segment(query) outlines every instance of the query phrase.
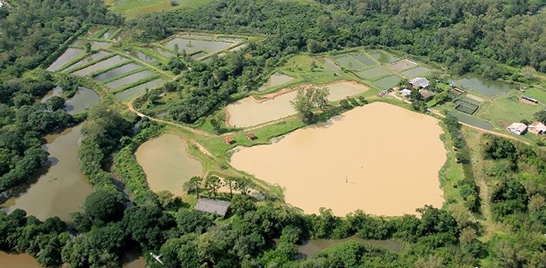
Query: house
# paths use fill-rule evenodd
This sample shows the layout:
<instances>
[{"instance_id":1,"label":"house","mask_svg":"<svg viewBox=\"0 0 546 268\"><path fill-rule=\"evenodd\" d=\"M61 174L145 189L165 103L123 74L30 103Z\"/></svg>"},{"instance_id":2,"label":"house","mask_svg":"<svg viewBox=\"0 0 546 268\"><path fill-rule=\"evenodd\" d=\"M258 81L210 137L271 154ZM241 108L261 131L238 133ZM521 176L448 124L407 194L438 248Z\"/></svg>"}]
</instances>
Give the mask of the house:
<instances>
[{"instance_id":1,"label":"house","mask_svg":"<svg viewBox=\"0 0 546 268\"><path fill-rule=\"evenodd\" d=\"M429 81L425 78L420 77L416 77L409 81L409 83L413 85L414 87L419 88L425 88L429 86Z\"/></svg>"},{"instance_id":2,"label":"house","mask_svg":"<svg viewBox=\"0 0 546 268\"><path fill-rule=\"evenodd\" d=\"M400 92L402 96L406 97L410 95L411 94L411 90L407 89L402 89Z\"/></svg>"},{"instance_id":3,"label":"house","mask_svg":"<svg viewBox=\"0 0 546 268\"><path fill-rule=\"evenodd\" d=\"M228 136L224 138L224 142L227 144L232 144L235 140L232 138L234 137Z\"/></svg>"},{"instance_id":4,"label":"house","mask_svg":"<svg viewBox=\"0 0 546 268\"><path fill-rule=\"evenodd\" d=\"M527 125L526 125L522 123L513 123L509 126L508 126L507 130L517 135L522 135L527 129Z\"/></svg>"},{"instance_id":5,"label":"house","mask_svg":"<svg viewBox=\"0 0 546 268\"><path fill-rule=\"evenodd\" d=\"M194 210L204 212L216 214L222 217L225 217L230 206L230 202L226 201L206 198L198 198L196 206L195 204Z\"/></svg>"},{"instance_id":6,"label":"house","mask_svg":"<svg viewBox=\"0 0 546 268\"><path fill-rule=\"evenodd\" d=\"M534 122L528 126L528 131L533 134L537 135L546 133L546 125L541 122L537 121Z\"/></svg>"},{"instance_id":7,"label":"house","mask_svg":"<svg viewBox=\"0 0 546 268\"><path fill-rule=\"evenodd\" d=\"M419 90L420 95L422 96L423 100L425 100L425 101L433 97L433 93L428 90L422 89L423 90Z\"/></svg>"},{"instance_id":8,"label":"house","mask_svg":"<svg viewBox=\"0 0 546 268\"><path fill-rule=\"evenodd\" d=\"M0 7L2 7L4 5L1 1L0 3Z\"/></svg>"},{"instance_id":9,"label":"house","mask_svg":"<svg viewBox=\"0 0 546 268\"><path fill-rule=\"evenodd\" d=\"M249 140L253 140L257 138L257 137L254 133L250 132L251 133L247 133L246 136Z\"/></svg>"}]
</instances>

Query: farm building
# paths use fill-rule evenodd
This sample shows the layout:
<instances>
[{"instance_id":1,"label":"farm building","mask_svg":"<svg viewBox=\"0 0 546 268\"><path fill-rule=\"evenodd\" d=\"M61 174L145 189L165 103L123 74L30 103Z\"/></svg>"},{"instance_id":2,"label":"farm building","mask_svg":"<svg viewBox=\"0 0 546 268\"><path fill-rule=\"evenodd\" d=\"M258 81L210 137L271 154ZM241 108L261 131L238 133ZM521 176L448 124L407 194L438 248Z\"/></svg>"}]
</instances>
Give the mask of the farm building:
<instances>
[{"instance_id":1,"label":"farm building","mask_svg":"<svg viewBox=\"0 0 546 268\"><path fill-rule=\"evenodd\" d=\"M234 141L233 137L229 136L224 138L224 142L227 144L230 144L234 142L235 140Z\"/></svg>"},{"instance_id":2,"label":"farm building","mask_svg":"<svg viewBox=\"0 0 546 268\"><path fill-rule=\"evenodd\" d=\"M257 137L254 133L250 132L251 133L247 133L246 135L249 140L253 140L257 138Z\"/></svg>"},{"instance_id":3,"label":"farm building","mask_svg":"<svg viewBox=\"0 0 546 268\"><path fill-rule=\"evenodd\" d=\"M533 98L532 98L525 96L521 96L520 98L521 100L530 102L535 104L539 104L539 101Z\"/></svg>"},{"instance_id":4,"label":"farm building","mask_svg":"<svg viewBox=\"0 0 546 268\"><path fill-rule=\"evenodd\" d=\"M419 90L420 95L422 96L423 100L427 100L433 97L433 93L428 90L422 89L423 90Z\"/></svg>"},{"instance_id":5,"label":"farm building","mask_svg":"<svg viewBox=\"0 0 546 268\"><path fill-rule=\"evenodd\" d=\"M417 77L413 79L408 82L414 86L414 87L421 88L425 88L429 86L429 81L425 78L419 77Z\"/></svg>"},{"instance_id":6,"label":"farm building","mask_svg":"<svg viewBox=\"0 0 546 268\"><path fill-rule=\"evenodd\" d=\"M402 96L406 97L410 95L411 94L411 90L407 89L402 89L400 92Z\"/></svg>"},{"instance_id":7,"label":"farm building","mask_svg":"<svg viewBox=\"0 0 546 268\"><path fill-rule=\"evenodd\" d=\"M230 206L230 202L221 200L218 200L206 198L199 198L196 205L195 204L194 210L204 212L216 214L222 217L225 217Z\"/></svg>"},{"instance_id":8,"label":"farm building","mask_svg":"<svg viewBox=\"0 0 546 268\"><path fill-rule=\"evenodd\" d=\"M517 135L522 135L527 129L527 125L526 125L522 123L513 123L509 126L508 126L507 130Z\"/></svg>"},{"instance_id":9,"label":"farm building","mask_svg":"<svg viewBox=\"0 0 546 268\"><path fill-rule=\"evenodd\" d=\"M546 133L546 124L545 126L542 122L536 121L534 122L528 126L528 131L533 134L537 135Z\"/></svg>"}]
</instances>

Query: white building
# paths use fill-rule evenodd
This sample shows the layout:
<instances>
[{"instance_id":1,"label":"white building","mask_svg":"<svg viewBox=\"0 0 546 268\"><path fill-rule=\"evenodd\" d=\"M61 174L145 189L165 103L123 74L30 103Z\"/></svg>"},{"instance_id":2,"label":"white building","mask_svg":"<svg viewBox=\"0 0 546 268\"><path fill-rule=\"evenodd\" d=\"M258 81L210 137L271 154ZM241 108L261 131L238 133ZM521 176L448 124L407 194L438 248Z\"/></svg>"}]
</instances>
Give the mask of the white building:
<instances>
[{"instance_id":1,"label":"white building","mask_svg":"<svg viewBox=\"0 0 546 268\"><path fill-rule=\"evenodd\" d=\"M517 135L522 135L527 129L527 125L526 125L522 123L513 123L509 126L508 126L507 130Z\"/></svg>"},{"instance_id":2,"label":"white building","mask_svg":"<svg viewBox=\"0 0 546 268\"><path fill-rule=\"evenodd\" d=\"M429 82L428 79L420 77L416 77L409 81L409 83L413 85L414 87L421 88L425 88L429 86Z\"/></svg>"}]
</instances>

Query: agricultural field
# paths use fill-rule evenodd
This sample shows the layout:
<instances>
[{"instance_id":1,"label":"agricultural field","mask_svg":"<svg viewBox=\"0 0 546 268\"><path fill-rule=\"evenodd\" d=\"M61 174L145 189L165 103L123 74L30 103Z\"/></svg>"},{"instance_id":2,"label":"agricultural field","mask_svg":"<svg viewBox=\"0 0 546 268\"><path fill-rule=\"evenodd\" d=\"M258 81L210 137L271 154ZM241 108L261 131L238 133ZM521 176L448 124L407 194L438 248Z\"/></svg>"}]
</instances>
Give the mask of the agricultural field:
<instances>
[{"instance_id":1,"label":"agricultural field","mask_svg":"<svg viewBox=\"0 0 546 268\"><path fill-rule=\"evenodd\" d=\"M224 54L246 48L246 38L207 34L181 33L165 40L155 43L147 44L145 48L134 44L126 46L119 45L119 41L123 40L126 34L122 28L98 26L93 26L75 40L64 53L47 68L50 71L60 72L82 77L87 77L104 86L118 101L126 102L143 94L147 91L161 86L175 77L173 73L166 71L162 66L167 64L170 58L177 56L176 47L190 54L193 59L200 61L212 55L222 53ZM282 81L289 82L291 78L280 77ZM279 82L271 81L273 85Z\"/></svg>"},{"instance_id":2,"label":"agricultural field","mask_svg":"<svg viewBox=\"0 0 546 268\"><path fill-rule=\"evenodd\" d=\"M212 0L143 0L106 0L105 3L109 8L110 10L127 18L133 18L141 14L170 10L178 8L194 8L205 5L212 1Z\"/></svg>"}]
</instances>

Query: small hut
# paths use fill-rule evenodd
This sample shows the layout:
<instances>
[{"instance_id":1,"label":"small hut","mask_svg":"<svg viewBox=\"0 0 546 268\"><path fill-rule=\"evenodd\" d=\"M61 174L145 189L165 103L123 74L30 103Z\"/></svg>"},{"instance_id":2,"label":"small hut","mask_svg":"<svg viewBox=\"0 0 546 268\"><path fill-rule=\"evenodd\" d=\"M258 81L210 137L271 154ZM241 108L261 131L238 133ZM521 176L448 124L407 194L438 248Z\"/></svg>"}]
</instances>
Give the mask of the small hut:
<instances>
[{"instance_id":1,"label":"small hut","mask_svg":"<svg viewBox=\"0 0 546 268\"><path fill-rule=\"evenodd\" d=\"M230 206L230 202L226 201L206 198L199 198L196 205L195 204L194 210L204 212L216 214L222 217L225 217Z\"/></svg>"},{"instance_id":2,"label":"small hut","mask_svg":"<svg viewBox=\"0 0 546 268\"><path fill-rule=\"evenodd\" d=\"M257 138L257 137L254 133L250 132L251 133L247 133L246 136L249 140L253 140Z\"/></svg>"},{"instance_id":3,"label":"small hut","mask_svg":"<svg viewBox=\"0 0 546 268\"><path fill-rule=\"evenodd\" d=\"M224 142L227 144L232 144L235 140L234 141L233 137L229 136L227 137L225 137Z\"/></svg>"}]
</instances>

